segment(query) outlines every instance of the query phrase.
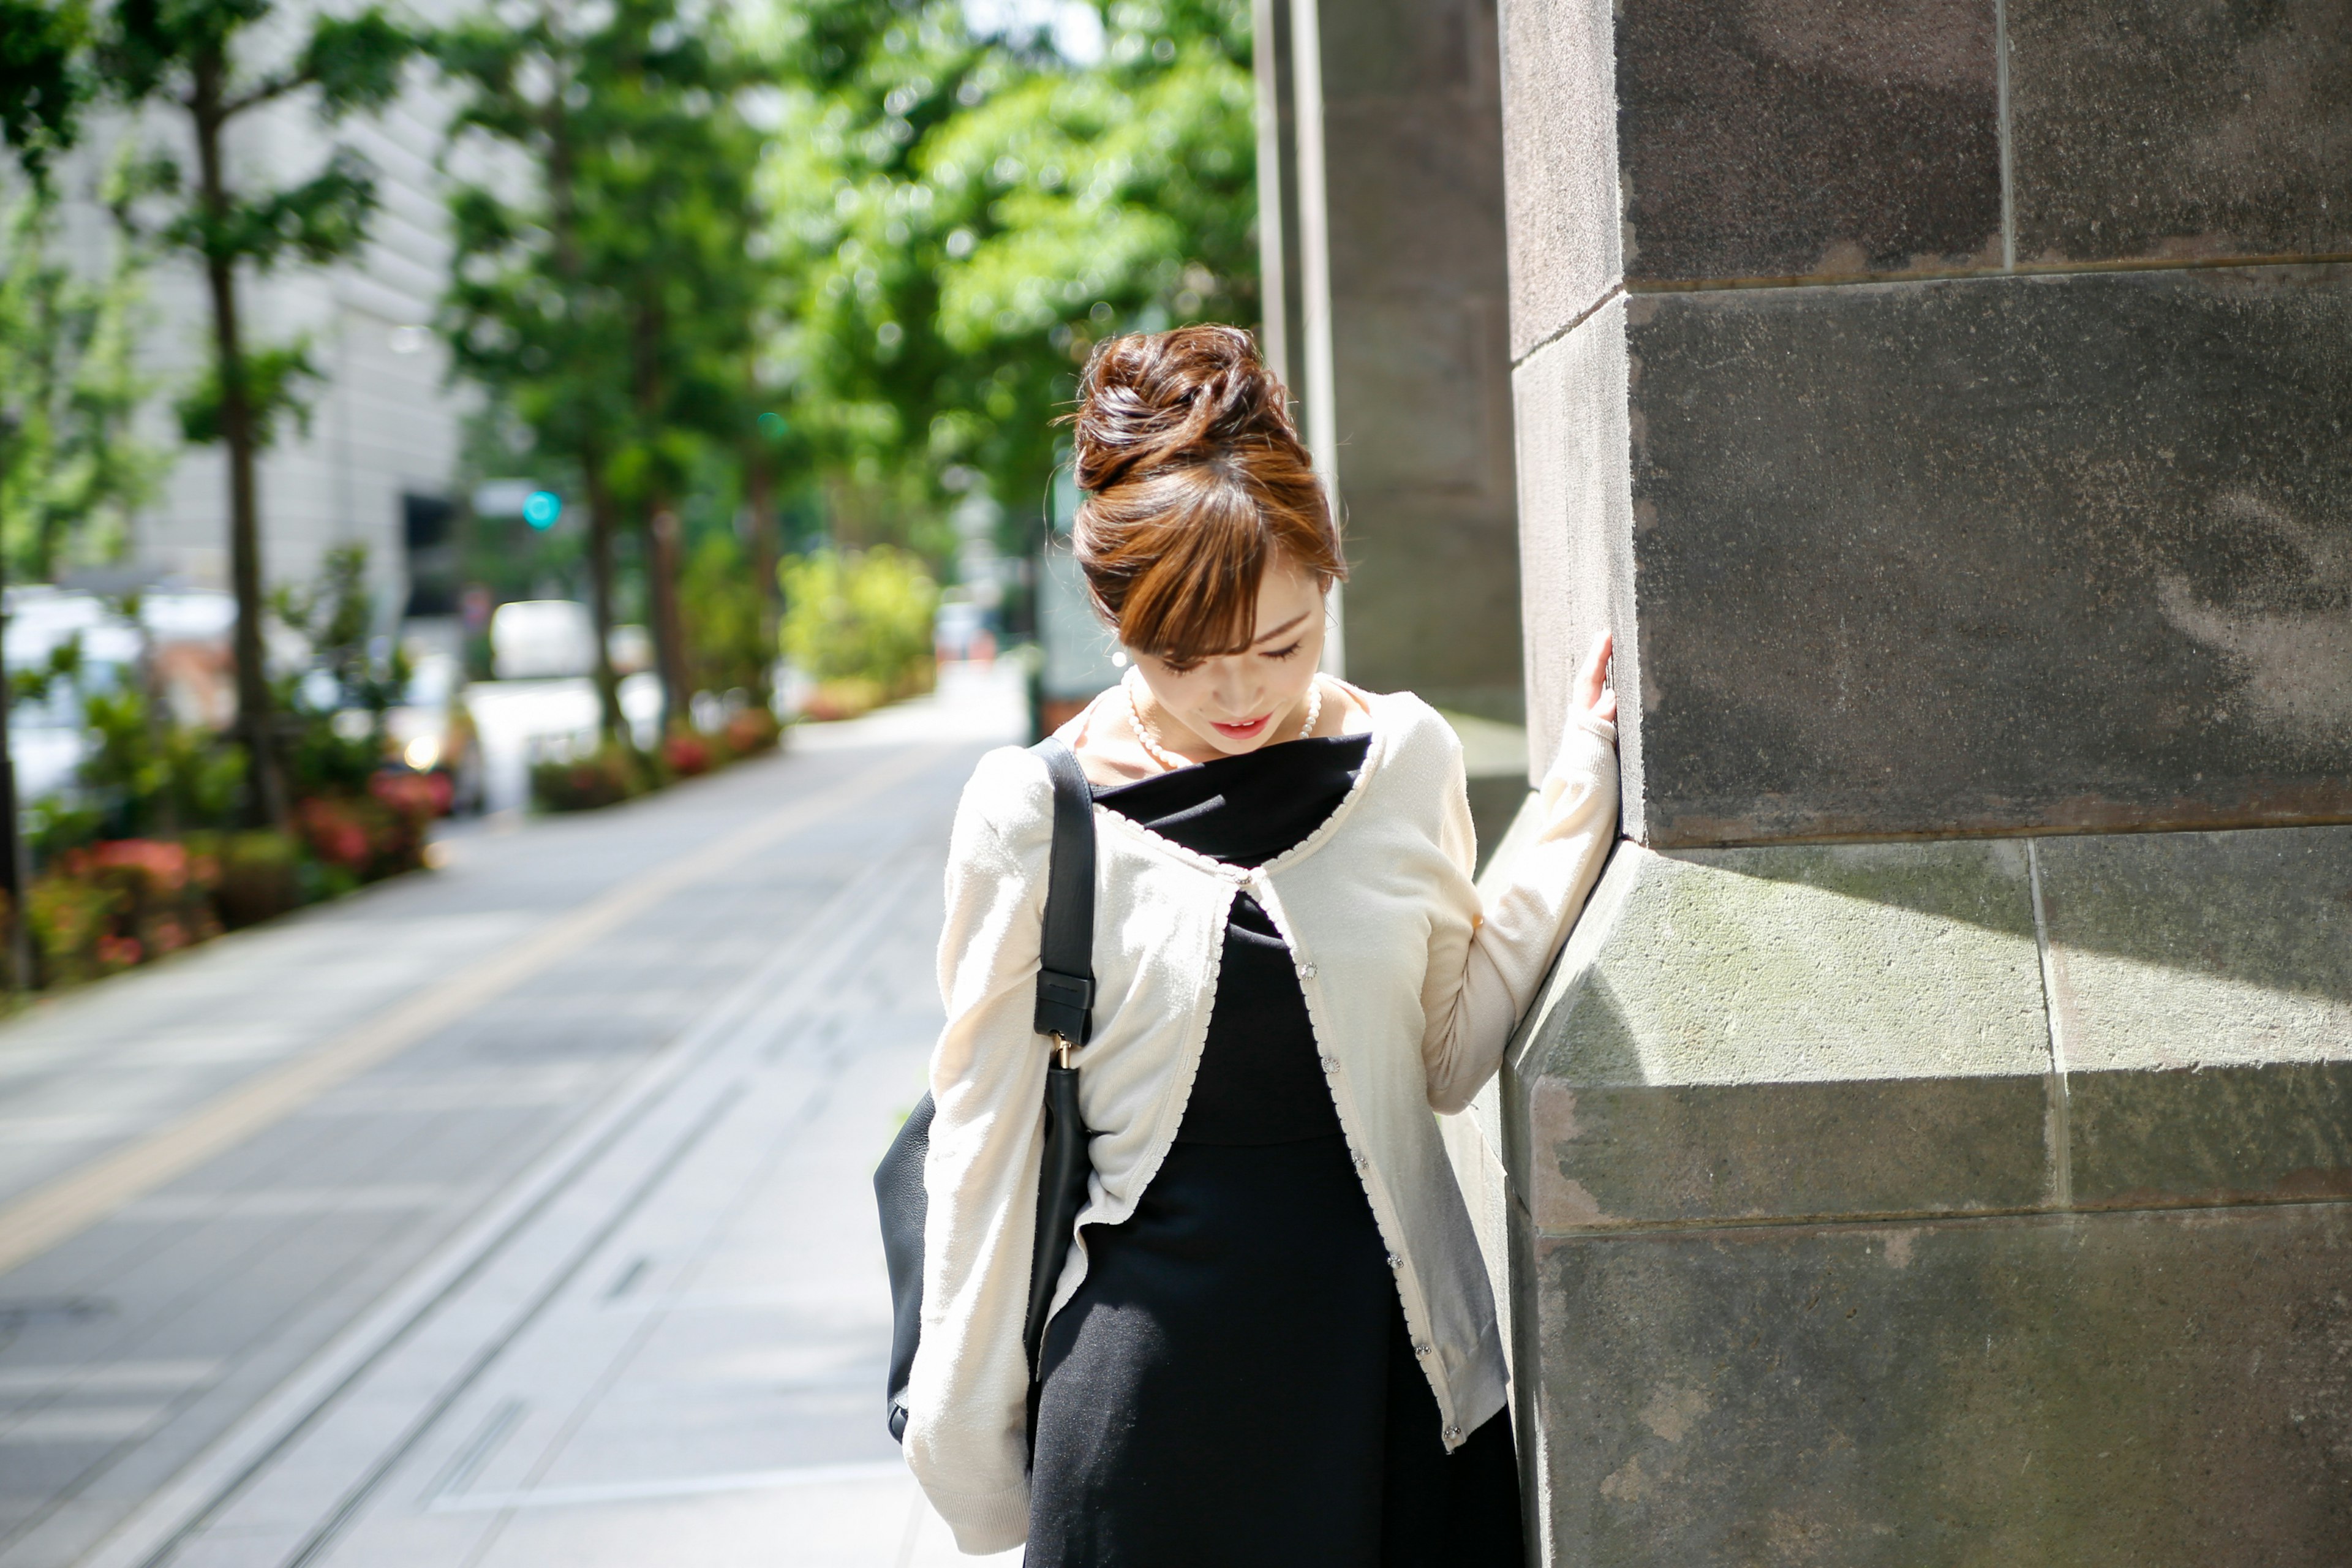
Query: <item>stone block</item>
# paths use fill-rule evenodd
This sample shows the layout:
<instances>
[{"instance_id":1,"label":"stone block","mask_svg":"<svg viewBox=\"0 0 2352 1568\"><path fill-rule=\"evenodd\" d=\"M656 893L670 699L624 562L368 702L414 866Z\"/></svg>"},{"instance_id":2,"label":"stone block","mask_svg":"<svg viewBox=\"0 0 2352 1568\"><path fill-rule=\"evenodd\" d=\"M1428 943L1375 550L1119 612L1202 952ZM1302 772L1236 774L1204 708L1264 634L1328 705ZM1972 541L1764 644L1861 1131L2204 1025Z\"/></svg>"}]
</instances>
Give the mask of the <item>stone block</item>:
<instances>
[{"instance_id":1,"label":"stone block","mask_svg":"<svg viewBox=\"0 0 2352 1568\"><path fill-rule=\"evenodd\" d=\"M1627 752L1627 830L1659 847L1822 838L2339 821L2352 816L2352 266L2198 269L1644 295L1625 302L1631 535L1570 542L1567 559L1622 575L1587 597L1637 602L1638 644L1619 653L1619 685L1638 743ZM1589 450L1602 470L1552 482L1526 533L1625 527L1608 469L1614 326L1597 315L1588 348L1562 355L1551 407L1521 452ZM1559 576L1530 545L1527 622L1538 644L1591 611L1537 600Z\"/></svg>"},{"instance_id":2,"label":"stone block","mask_svg":"<svg viewBox=\"0 0 2352 1568\"><path fill-rule=\"evenodd\" d=\"M1502 115L1507 215L1512 357L1517 360L1591 311L1622 278L1616 112L1612 86L1613 23L1610 0L1559 0L1549 5L1510 4L1502 11Z\"/></svg>"},{"instance_id":3,"label":"stone block","mask_svg":"<svg viewBox=\"0 0 2352 1568\"><path fill-rule=\"evenodd\" d=\"M1512 721L1522 713L1517 606L1499 88L1495 12L1489 0L1350 0L1323 11L1320 58L1332 358L1330 417L1339 494L1354 571L1345 594L1345 667L1349 677L1378 689L1412 689L1439 703Z\"/></svg>"},{"instance_id":4,"label":"stone block","mask_svg":"<svg viewBox=\"0 0 2352 1568\"><path fill-rule=\"evenodd\" d=\"M2338 0L2190 5L2114 4L2114 0L2007 0L2017 258L2022 263L2331 255L2352 253L2352 4Z\"/></svg>"},{"instance_id":5,"label":"stone block","mask_svg":"<svg viewBox=\"0 0 2352 1568\"><path fill-rule=\"evenodd\" d=\"M2090 837L2042 840L2035 847L2049 941L2053 1014L2068 1075L2072 1201L2082 1207L2289 1201L2352 1194L2352 827Z\"/></svg>"},{"instance_id":6,"label":"stone block","mask_svg":"<svg viewBox=\"0 0 2352 1568\"><path fill-rule=\"evenodd\" d=\"M1615 64L1625 273L1631 279L1677 280L1816 276L1999 265L2001 259L2001 181L1995 0L1825 5L1817 0L1754 0L1743 5L1628 0L1619 7Z\"/></svg>"},{"instance_id":7,"label":"stone block","mask_svg":"<svg viewBox=\"0 0 2352 1568\"><path fill-rule=\"evenodd\" d=\"M2051 1200L2050 1060L2025 848L2009 841L1655 853L1621 845L1512 1052L1504 1122L1518 1130L1512 1176L1535 1227L1546 1234L1675 1223L2013 1210Z\"/></svg>"},{"instance_id":8,"label":"stone block","mask_svg":"<svg viewBox=\"0 0 2352 1568\"><path fill-rule=\"evenodd\" d=\"M1800 1563L1823 1568L2024 1563L2084 1568L2337 1568L2352 1538L2352 1307L2343 1289L2352 1205L2323 1205L1873 1226L1766 1226L1519 1240L1517 1326L1522 1430L1540 1429L1551 1561L1588 1568Z\"/></svg>"},{"instance_id":9,"label":"stone block","mask_svg":"<svg viewBox=\"0 0 2352 1568\"><path fill-rule=\"evenodd\" d=\"M1573 331L1543 346L1514 370L1522 616L1530 778L1556 755L1575 669L1599 631L1614 627L1620 680L1619 751L1624 778L1643 778L1642 704L1624 699L1624 681L1641 669L1642 626L1634 612L1633 531L1628 459L1630 447L1625 299L1611 299ZM1641 796L1630 791L1625 800L1627 831L1638 837Z\"/></svg>"}]
</instances>

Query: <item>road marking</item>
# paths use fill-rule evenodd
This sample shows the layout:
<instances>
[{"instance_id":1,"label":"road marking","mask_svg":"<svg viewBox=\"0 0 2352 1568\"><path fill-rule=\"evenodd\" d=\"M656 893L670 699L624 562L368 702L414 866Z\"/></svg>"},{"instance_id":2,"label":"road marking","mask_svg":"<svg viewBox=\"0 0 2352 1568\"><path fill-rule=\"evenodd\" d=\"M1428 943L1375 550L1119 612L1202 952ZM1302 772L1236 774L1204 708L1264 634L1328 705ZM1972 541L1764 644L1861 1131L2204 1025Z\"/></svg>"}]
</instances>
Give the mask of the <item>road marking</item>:
<instances>
[{"instance_id":1,"label":"road marking","mask_svg":"<svg viewBox=\"0 0 2352 1568\"><path fill-rule=\"evenodd\" d=\"M85 1442L114 1443L143 1434L169 1414L172 1407L164 1404L145 1404L131 1405L58 1406L34 1412L0 1427L0 1445L16 1446Z\"/></svg>"},{"instance_id":2,"label":"road marking","mask_svg":"<svg viewBox=\"0 0 2352 1568\"><path fill-rule=\"evenodd\" d=\"M904 1460L890 1460L714 1474L706 1476L440 1497L429 1506L432 1512L502 1511L521 1509L572 1507L705 1496L746 1490L912 1479Z\"/></svg>"},{"instance_id":3,"label":"road marking","mask_svg":"<svg viewBox=\"0 0 2352 1568\"><path fill-rule=\"evenodd\" d=\"M615 931L696 882L737 868L742 860L843 808L863 804L940 761L938 747L913 747L684 857L643 873L535 935L524 939L442 983L426 987L312 1052L261 1075L130 1146L58 1178L0 1211L0 1274L5 1274L145 1194L231 1149L357 1075L407 1048Z\"/></svg>"},{"instance_id":4,"label":"road marking","mask_svg":"<svg viewBox=\"0 0 2352 1568\"><path fill-rule=\"evenodd\" d=\"M0 1396L26 1396L76 1393L178 1391L203 1384L215 1376L226 1363L218 1359L170 1359L94 1363L0 1367Z\"/></svg>"},{"instance_id":5,"label":"road marking","mask_svg":"<svg viewBox=\"0 0 2352 1568\"><path fill-rule=\"evenodd\" d=\"M373 1185L263 1188L162 1194L133 1200L109 1215L107 1223L171 1223L236 1218L284 1217L322 1215L400 1212L435 1207L487 1195L480 1186L443 1184L388 1184Z\"/></svg>"}]
</instances>

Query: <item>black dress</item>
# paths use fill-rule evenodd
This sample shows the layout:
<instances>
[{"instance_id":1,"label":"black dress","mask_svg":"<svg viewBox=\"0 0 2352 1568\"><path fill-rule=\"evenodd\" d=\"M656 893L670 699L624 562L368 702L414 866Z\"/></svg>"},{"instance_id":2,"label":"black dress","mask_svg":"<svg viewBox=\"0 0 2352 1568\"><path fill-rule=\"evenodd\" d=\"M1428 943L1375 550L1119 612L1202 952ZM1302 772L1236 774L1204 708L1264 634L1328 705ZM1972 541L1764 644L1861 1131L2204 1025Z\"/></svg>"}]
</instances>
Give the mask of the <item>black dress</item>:
<instances>
[{"instance_id":1,"label":"black dress","mask_svg":"<svg viewBox=\"0 0 2352 1568\"><path fill-rule=\"evenodd\" d=\"M1129 1221L1087 1229L1087 1276L1047 1329L1033 1461L1029 1568L1517 1568L1523 1562L1516 1458L1507 1414L1498 1414L1449 1457L1435 1399L1413 1353L1382 1242L1330 1099L1289 952L1260 905L1243 893L1233 907L1203 1056L1173 1145ZM1260 866L1303 840L1336 809L1364 763L1367 736L1293 742L1097 793L1097 802L1176 842L1230 865Z\"/></svg>"}]
</instances>

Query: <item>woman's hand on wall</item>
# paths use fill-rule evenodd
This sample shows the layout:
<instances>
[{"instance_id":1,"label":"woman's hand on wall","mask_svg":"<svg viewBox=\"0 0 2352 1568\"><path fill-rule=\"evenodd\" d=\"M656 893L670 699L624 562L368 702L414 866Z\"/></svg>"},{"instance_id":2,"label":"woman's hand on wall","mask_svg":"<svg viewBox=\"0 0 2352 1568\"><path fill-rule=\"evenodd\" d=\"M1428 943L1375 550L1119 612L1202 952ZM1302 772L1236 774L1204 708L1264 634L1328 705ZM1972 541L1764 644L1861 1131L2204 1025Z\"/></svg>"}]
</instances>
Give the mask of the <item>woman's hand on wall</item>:
<instances>
[{"instance_id":1,"label":"woman's hand on wall","mask_svg":"<svg viewBox=\"0 0 2352 1568\"><path fill-rule=\"evenodd\" d=\"M1591 727L1595 721L1613 723L1617 710L1617 697L1609 680L1609 667L1613 647L1613 634L1604 630L1595 640L1572 685L1569 722Z\"/></svg>"}]
</instances>

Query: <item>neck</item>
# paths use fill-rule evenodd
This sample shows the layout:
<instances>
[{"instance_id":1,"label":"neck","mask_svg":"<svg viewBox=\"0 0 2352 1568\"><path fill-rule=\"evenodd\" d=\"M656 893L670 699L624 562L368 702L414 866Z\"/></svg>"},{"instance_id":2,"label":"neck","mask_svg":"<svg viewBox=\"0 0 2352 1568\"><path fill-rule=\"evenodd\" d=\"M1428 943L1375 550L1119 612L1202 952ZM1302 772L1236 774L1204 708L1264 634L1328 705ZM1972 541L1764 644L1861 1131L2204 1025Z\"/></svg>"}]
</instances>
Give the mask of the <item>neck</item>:
<instances>
[{"instance_id":1,"label":"neck","mask_svg":"<svg viewBox=\"0 0 2352 1568\"><path fill-rule=\"evenodd\" d=\"M1148 752L1155 741L1159 749L1187 763L1199 763L1239 754L1226 751L1177 719L1160 704L1141 678L1130 676L1127 683L1134 714L1149 730L1138 735ZM1307 693L1276 713L1256 750L1285 741L1300 738L1310 710L1320 707L1312 700L1318 689L1311 683Z\"/></svg>"}]
</instances>

